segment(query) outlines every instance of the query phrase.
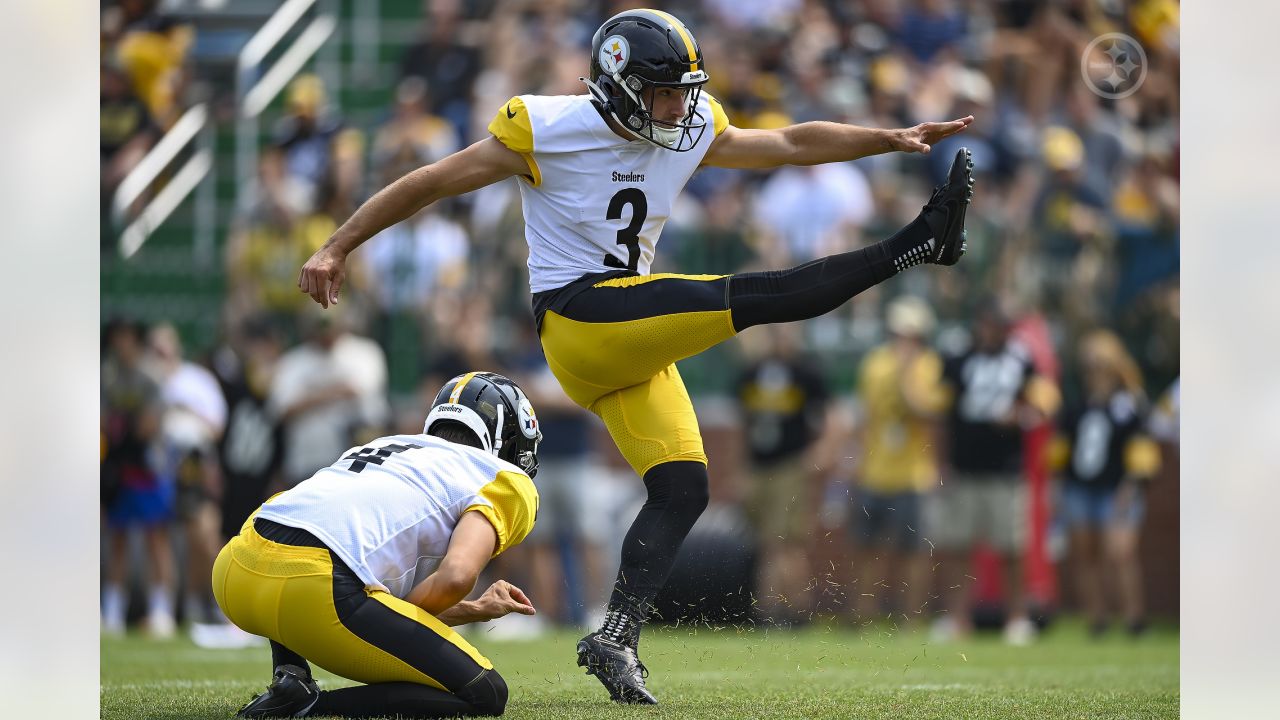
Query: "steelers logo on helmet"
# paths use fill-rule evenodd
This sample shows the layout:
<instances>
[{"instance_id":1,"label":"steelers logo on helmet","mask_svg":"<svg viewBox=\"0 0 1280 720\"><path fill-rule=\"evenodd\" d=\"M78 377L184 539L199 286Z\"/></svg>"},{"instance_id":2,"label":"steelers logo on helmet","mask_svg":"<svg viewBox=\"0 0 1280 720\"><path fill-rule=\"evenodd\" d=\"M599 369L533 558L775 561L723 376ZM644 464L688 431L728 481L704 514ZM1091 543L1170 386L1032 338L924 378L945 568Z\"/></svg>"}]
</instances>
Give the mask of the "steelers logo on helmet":
<instances>
[{"instance_id":1,"label":"steelers logo on helmet","mask_svg":"<svg viewBox=\"0 0 1280 720\"><path fill-rule=\"evenodd\" d=\"M526 438L533 439L537 439L539 432L538 422L536 415L532 406L528 399L522 396L520 400L518 414L521 432Z\"/></svg>"},{"instance_id":2,"label":"steelers logo on helmet","mask_svg":"<svg viewBox=\"0 0 1280 720\"><path fill-rule=\"evenodd\" d=\"M611 75L620 72L627 64L630 57L630 47L626 38L619 35L613 35L605 40L600 49L598 59L601 67Z\"/></svg>"}]
</instances>

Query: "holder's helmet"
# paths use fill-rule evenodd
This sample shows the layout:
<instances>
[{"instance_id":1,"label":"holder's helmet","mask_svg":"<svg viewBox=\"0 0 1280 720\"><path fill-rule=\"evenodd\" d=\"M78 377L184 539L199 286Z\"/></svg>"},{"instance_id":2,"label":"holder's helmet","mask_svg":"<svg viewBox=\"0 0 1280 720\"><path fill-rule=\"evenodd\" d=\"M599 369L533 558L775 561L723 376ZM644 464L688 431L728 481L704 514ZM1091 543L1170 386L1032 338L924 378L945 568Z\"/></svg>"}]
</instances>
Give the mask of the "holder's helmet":
<instances>
[{"instance_id":1,"label":"holder's helmet","mask_svg":"<svg viewBox=\"0 0 1280 720\"><path fill-rule=\"evenodd\" d=\"M424 426L424 433L429 434L438 423L458 423L470 429L479 439L482 449L518 466L531 478L536 475L538 468L537 450L542 436L532 405L517 384L502 375L488 372L471 372L456 377L448 381L437 394Z\"/></svg>"},{"instance_id":2,"label":"holder's helmet","mask_svg":"<svg viewBox=\"0 0 1280 720\"><path fill-rule=\"evenodd\" d=\"M595 33L592 43L592 60L589 78L583 78L601 111L614 119L633 135L671 150L683 152L696 146L706 128L706 123L695 112L702 87L709 79L697 44L692 35L676 17L662 11L639 9L618 14L606 21ZM669 123L652 116L653 97L659 88L668 88L682 93L687 104L684 117L676 123Z\"/></svg>"}]
</instances>

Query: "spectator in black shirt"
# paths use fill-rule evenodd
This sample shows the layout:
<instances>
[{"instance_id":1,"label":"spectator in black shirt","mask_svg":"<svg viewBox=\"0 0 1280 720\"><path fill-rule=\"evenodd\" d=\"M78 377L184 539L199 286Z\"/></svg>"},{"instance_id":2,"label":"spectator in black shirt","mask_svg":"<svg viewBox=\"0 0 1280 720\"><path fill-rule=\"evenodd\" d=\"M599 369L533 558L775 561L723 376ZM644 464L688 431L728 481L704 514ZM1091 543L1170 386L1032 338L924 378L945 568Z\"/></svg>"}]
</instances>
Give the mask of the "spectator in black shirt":
<instances>
[{"instance_id":1,"label":"spectator in black shirt","mask_svg":"<svg viewBox=\"0 0 1280 720\"><path fill-rule=\"evenodd\" d=\"M1019 645L1029 643L1036 635L1025 605L1020 568L1026 540L1029 496L1022 472L1024 427L1031 427L1052 415L1060 401L1054 384L1036 373L1025 347L1010 338L1011 319L1008 311L995 301L986 301L977 312L973 344L967 351L946 360L943 381L951 397L947 426L947 469L942 483L932 493L926 506L930 541L937 547L948 614L935 625L935 635L944 639L969 633L971 626L969 599L970 559L977 542L984 540L1001 556L1005 569L1007 603L1006 642Z\"/></svg>"},{"instance_id":2,"label":"spectator in black shirt","mask_svg":"<svg viewBox=\"0 0 1280 720\"><path fill-rule=\"evenodd\" d=\"M1081 345L1080 359L1084 393L1063 416L1056 457L1063 460L1061 510L1070 532L1070 544L1077 591L1094 635L1104 632L1107 624L1103 583L1113 577L1128 630L1136 634L1145 628L1138 540L1145 509L1143 495L1146 483L1160 469L1160 450L1146 432L1147 409L1140 370L1117 336L1103 329L1087 335Z\"/></svg>"},{"instance_id":3,"label":"spectator in black shirt","mask_svg":"<svg viewBox=\"0 0 1280 720\"><path fill-rule=\"evenodd\" d=\"M289 209L300 215L323 211L339 217L351 213L361 177L360 160L363 141L358 131L347 128L340 116L330 109L323 81L317 75L303 74L292 80L286 95L287 112L275 127L273 143L264 155L263 183L275 206Z\"/></svg>"},{"instance_id":4,"label":"spectator in black shirt","mask_svg":"<svg viewBox=\"0 0 1280 720\"><path fill-rule=\"evenodd\" d=\"M145 328L130 321L114 321L104 328L105 354L101 372L101 428L103 447L101 490L108 545L106 567L103 574L102 625L105 634L124 633L128 601L126 584L129 574L128 533L137 528L144 533L148 559L149 580L147 630L157 637L169 637L176 631L173 609L175 566L169 530L174 517L174 486L156 473L153 446L160 434L163 403L160 385L143 369Z\"/></svg>"},{"instance_id":5,"label":"spectator in black shirt","mask_svg":"<svg viewBox=\"0 0 1280 720\"><path fill-rule=\"evenodd\" d=\"M409 46L401 59L401 77L417 76L426 80L439 114L451 122L458 133L459 143L463 143L470 118L472 85L482 71L482 58L477 48L466 45L459 40L460 20L460 8L457 0L436 0L427 3L427 17L421 39Z\"/></svg>"},{"instance_id":6,"label":"spectator in black shirt","mask_svg":"<svg viewBox=\"0 0 1280 720\"><path fill-rule=\"evenodd\" d=\"M212 364L225 396L228 408L227 426L218 447L225 487L223 498L221 531L224 539L234 537L250 514L267 498L267 489L279 473L283 452L283 432L281 426L268 410L266 402L276 364L283 350L278 330L265 318L258 317L246 321L240 329L233 345L222 349Z\"/></svg>"},{"instance_id":7,"label":"spectator in black shirt","mask_svg":"<svg viewBox=\"0 0 1280 720\"><path fill-rule=\"evenodd\" d=\"M808 615L808 601L801 597L810 576L806 550L814 516L813 479L805 454L821 432L828 391L822 374L797 356L797 326L779 325L767 328L773 346L738 378L735 394L743 413L745 442L749 456L751 472L746 494L748 511L757 534L759 552L756 593L760 609L777 622L789 622Z\"/></svg>"},{"instance_id":8,"label":"spectator in black shirt","mask_svg":"<svg viewBox=\"0 0 1280 720\"><path fill-rule=\"evenodd\" d=\"M158 135L158 129L152 121L147 107L133 91L126 76L119 68L104 64L100 68L100 187L102 220L106 220L109 216L115 191L121 181L142 159ZM102 232L102 243L107 243L112 236L111 232Z\"/></svg>"}]
</instances>

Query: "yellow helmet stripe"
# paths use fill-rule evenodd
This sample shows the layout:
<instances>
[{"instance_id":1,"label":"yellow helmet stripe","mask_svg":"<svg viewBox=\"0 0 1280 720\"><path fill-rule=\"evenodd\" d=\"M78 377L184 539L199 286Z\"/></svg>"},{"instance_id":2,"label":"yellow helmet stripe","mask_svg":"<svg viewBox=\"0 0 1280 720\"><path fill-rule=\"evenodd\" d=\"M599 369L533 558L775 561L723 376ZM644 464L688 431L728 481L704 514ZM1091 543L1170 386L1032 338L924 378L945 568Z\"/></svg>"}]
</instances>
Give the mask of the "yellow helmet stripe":
<instances>
[{"instance_id":1,"label":"yellow helmet stripe","mask_svg":"<svg viewBox=\"0 0 1280 720\"><path fill-rule=\"evenodd\" d=\"M478 372L473 371L468 373L461 378L454 387L450 395L449 402L452 403L457 403L463 389L466 385Z\"/></svg>"},{"instance_id":2,"label":"yellow helmet stripe","mask_svg":"<svg viewBox=\"0 0 1280 720\"><path fill-rule=\"evenodd\" d=\"M692 37L682 23L675 17L663 11L650 9L646 9L647 12L651 13L667 21L674 27L684 43L691 62L691 71L695 73L698 69L698 61L697 52Z\"/></svg>"}]
</instances>

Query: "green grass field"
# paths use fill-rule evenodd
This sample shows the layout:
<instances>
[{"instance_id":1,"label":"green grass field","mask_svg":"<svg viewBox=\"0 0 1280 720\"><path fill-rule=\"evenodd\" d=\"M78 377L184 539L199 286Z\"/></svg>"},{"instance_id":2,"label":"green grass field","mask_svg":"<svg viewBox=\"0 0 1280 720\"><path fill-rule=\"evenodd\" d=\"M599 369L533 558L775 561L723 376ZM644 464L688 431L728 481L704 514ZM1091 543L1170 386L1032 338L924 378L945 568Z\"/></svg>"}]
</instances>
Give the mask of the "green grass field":
<instances>
[{"instance_id":1,"label":"green grass field","mask_svg":"<svg viewBox=\"0 0 1280 720\"><path fill-rule=\"evenodd\" d=\"M655 709L613 706L601 686L575 666L573 648L579 633L562 633L524 642L485 641L483 630L469 636L505 676L511 691L506 718L678 718L728 720L740 718L942 718L1174 718L1179 712L1178 634L1173 629L1158 629L1135 641L1118 633L1096 641L1088 639L1078 624L1060 624L1030 648L1007 648L995 635L947 645L928 644L926 633L814 627L798 632L698 628L662 629L646 632L641 655L652 672L648 685L663 703ZM269 650L201 650L184 639L160 642L133 636L102 641L101 717L107 719L226 719L269 681ZM321 687L338 687L349 682L318 670Z\"/></svg>"}]
</instances>

